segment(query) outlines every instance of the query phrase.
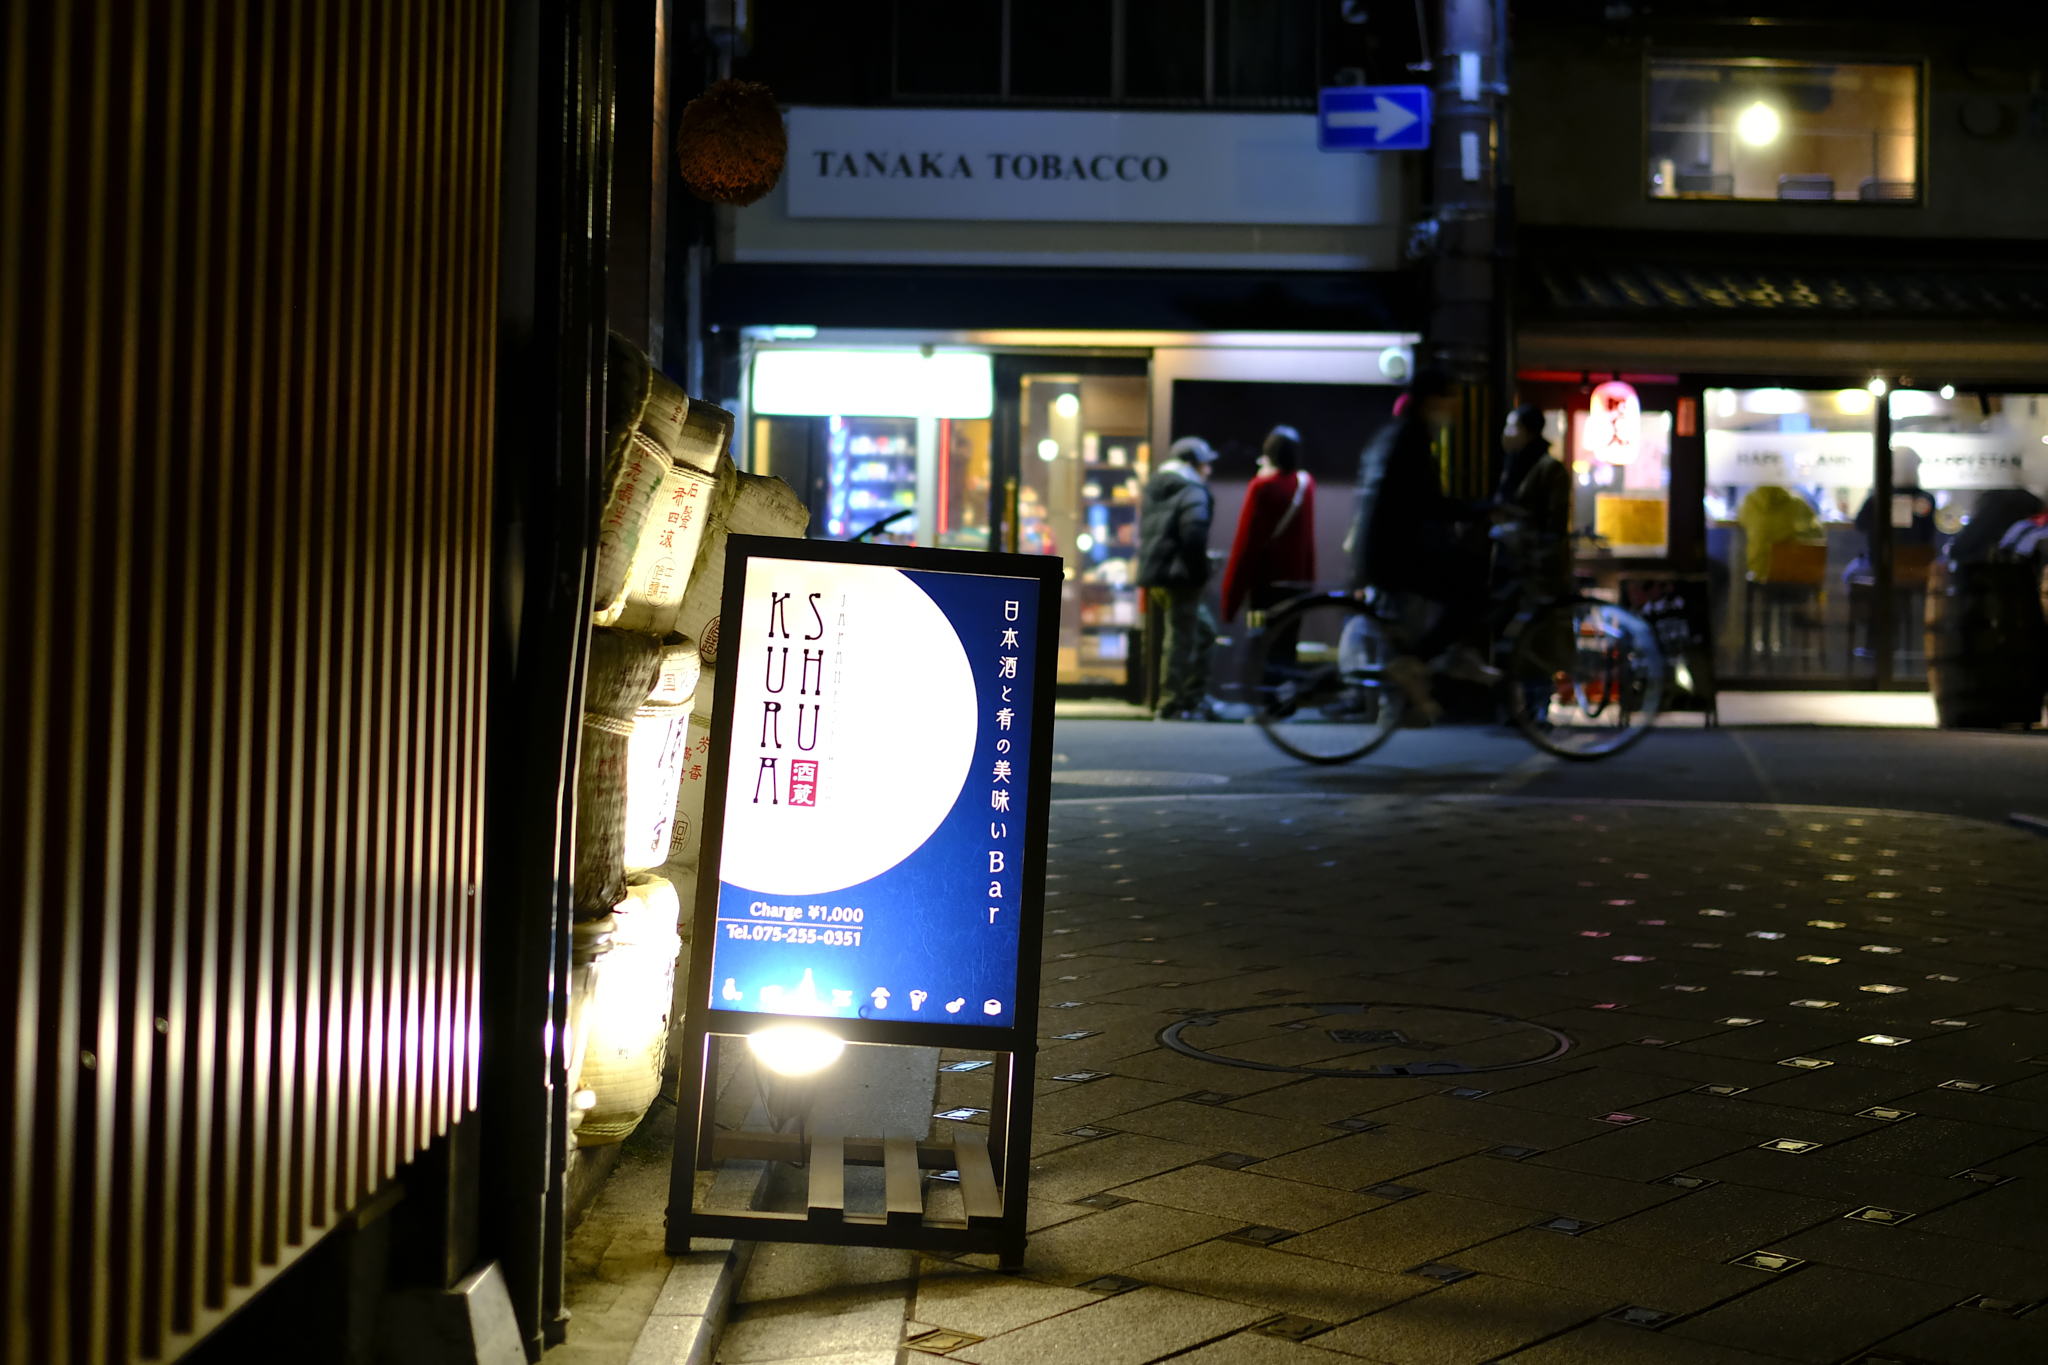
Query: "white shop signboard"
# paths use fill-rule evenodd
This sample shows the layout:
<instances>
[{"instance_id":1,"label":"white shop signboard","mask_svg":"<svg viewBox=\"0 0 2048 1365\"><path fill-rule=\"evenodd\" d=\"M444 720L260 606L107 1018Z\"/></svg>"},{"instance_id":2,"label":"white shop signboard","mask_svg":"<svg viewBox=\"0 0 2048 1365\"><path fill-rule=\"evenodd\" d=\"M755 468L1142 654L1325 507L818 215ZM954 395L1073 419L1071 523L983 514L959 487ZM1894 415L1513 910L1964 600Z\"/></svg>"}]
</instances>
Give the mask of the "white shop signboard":
<instances>
[{"instance_id":1,"label":"white shop signboard","mask_svg":"<svg viewBox=\"0 0 2048 1365\"><path fill-rule=\"evenodd\" d=\"M2037 435L2015 430L2001 418L1994 418L1991 431L1948 433L1896 433L1893 438L1893 449L1911 448L1920 458L1918 485L1928 489L1984 489L2022 487L2037 489L2048 484L2048 446Z\"/></svg>"},{"instance_id":2,"label":"white shop signboard","mask_svg":"<svg viewBox=\"0 0 2048 1365\"><path fill-rule=\"evenodd\" d=\"M1384 222L1399 205L1383 204L1377 155L1327 156L1317 149L1317 118L1312 114L886 109L799 106L788 111L788 214L793 218L896 219L1245 224L1366 225Z\"/></svg>"},{"instance_id":3,"label":"white shop signboard","mask_svg":"<svg viewBox=\"0 0 2048 1365\"><path fill-rule=\"evenodd\" d=\"M1706 481L1709 486L1798 485L1832 487L1868 487L1872 481L1873 436L1866 432L1739 432L1710 430L1706 436Z\"/></svg>"},{"instance_id":4,"label":"white shop signboard","mask_svg":"<svg viewBox=\"0 0 2048 1365\"><path fill-rule=\"evenodd\" d=\"M1795 485L1852 488L1871 487L1874 441L1870 433L1846 432L1791 433L1708 431L1706 439L1706 481L1709 486ZM2048 485L2048 444L1999 420L1989 430L1978 432L1898 432L1892 438L1893 451L1912 450L1919 458L1918 485L1930 489L1983 489Z\"/></svg>"}]
</instances>

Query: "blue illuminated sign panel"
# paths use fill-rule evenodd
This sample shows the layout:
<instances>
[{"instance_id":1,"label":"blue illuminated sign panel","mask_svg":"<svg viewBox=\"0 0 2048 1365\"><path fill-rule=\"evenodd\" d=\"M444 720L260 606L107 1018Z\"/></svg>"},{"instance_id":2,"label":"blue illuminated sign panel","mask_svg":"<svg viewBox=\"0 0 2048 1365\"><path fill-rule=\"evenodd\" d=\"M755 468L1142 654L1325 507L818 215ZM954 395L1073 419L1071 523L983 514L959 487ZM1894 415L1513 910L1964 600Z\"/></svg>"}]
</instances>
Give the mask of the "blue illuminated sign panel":
<instances>
[{"instance_id":1,"label":"blue illuminated sign panel","mask_svg":"<svg viewBox=\"0 0 2048 1365\"><path fill-rule=\"evenodd\" d=\"M1430 144L1432 91L1425 85L1326 87L1319 92L1318 147L1325 151L1406 151L1427 149Z\"/></svg>"},{"instance_id":2,"label":"blue illuminated sign panel","mask_svg":"<svg viewBox=\"0 0 2048 1365\"><path fill-rule=\"evenodd\" d=\"M702 872L717 883L700 887L698 951L710 951L706 1005L718 1011L1014 1030L1035 1021L1036 998L1019 1000L1020 945L1036 931L1043 866L1044 758L1050 737L1047 613L1058 613L1058 560L855 545L734 538L743 552L729 563L717 672L720 722L713 736L725 759Z\"/></svg>"}]
</instances>

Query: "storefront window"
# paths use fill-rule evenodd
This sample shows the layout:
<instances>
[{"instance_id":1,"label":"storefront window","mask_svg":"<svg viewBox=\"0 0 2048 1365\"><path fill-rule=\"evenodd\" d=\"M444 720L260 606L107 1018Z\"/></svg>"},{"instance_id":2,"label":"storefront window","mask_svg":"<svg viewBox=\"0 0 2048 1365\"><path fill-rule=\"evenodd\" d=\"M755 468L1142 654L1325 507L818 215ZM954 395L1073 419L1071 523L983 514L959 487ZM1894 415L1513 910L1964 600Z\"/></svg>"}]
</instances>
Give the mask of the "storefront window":
<instances>
[{"instance_id":1,"label":"storefront window","mask_svg":"<svg viewBox=\"0 0 2048 1365\"><path fill-rule=\"evenodd\" d=\"M1669 553L1671 412L1662 410L1640 411L1633 388L1608 384L1598 385L1587 394L1586 406L1545 412L1545 434L1555 455L1572 468L1574 488L1571 531L1579 560L1664 559Z\"/></svg>"},{"instance_id":2,"label":"storefront window","mask_svg":"<svg viewBox=\"0 0 2048 1365\"><path fill-rule=\"evenodd\" d=\"M1936 391L1904 390L1890 394L1894 483L1891 509L1895 609L1894 676L1901 679L1925 678L1927 670L1922 623L1930 574L1937 559L1953 566L1981 565L2000 558L1999 543L2015 523L2040 511L2048 494L2048 399L2036 394L1960 393L1952 387Z\"/></svg>"},{"instance_id":3,"label":"storefront window","mask_svg":"<svg viewBox=\"0 0 2048 1365\"><path fill-rule=\"evenodd\" d=\"M1574 528L1581 534L1582 551L1620 558L1663 558L1668 550L1671 413L1659 411L1636 413L1630 433L1617 432L1615 419L1599 410L1601 395L1596 389L1593 407L1571 412L1574 483Z\"/></svg>"},{"instance_id":4,"label":"storefront window","mask_svg":"<svg viewBox=\"0 0 2048 1365\"><path fill-rule=\"evenodd\" d=\"M1717 605L1717 666L1723 678L1823 680L1872 677L1869 606L1849 593L1868 543L1855 522L1871 495L1875 398L1866 389L1816 390L1708 389L1705 394L1708 549Z\"/></svg>"},{"instance_id":5,"label":"storefront window","mask_svg":"<svg viewBox=\"0 0 2048 1365\"><path fill-rule=\"evenodd\" d=\"M1839 64L1748 58L1651 60L1648 79L1647 191L1653 198L1910 203L1919 199L1919 69L1912 65Z\"/></svg>"}]
</instances>

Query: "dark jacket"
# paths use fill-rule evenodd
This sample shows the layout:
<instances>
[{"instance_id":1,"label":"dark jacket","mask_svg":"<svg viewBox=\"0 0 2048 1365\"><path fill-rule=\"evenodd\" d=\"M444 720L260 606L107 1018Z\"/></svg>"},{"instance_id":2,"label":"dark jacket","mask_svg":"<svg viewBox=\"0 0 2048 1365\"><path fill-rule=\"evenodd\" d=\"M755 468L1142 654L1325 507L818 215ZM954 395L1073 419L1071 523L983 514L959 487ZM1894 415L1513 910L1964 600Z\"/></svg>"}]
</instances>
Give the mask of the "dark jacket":
<instances>
[{"instance_id":1,"label":"dark jacket","mask_svg":"<svg viewBox=\"0 0 2048 1365\"><path fill-rule=\"evenodd\" d=\"M1197 473L1180 461L1169 461L1152 477L1144 491L1139 528L1138 585L1149 587L1201 587L1209 578L1208 542L1214 507L1213 495Z\"/></svg>"},{"instance_id":2,"label":"dark jacket","mask_svg":"<svg viewBox=\"0 0 2048 1365\"><path fill-rule=\"evenodd\" d=\"M1550 456L1550 442L1538 436L1507 462L1500 489L1500 501L1529 513L1517 567L1531 586L1543 594L1555 596L1567 594L1575 585L1570 528L1573 494L1572 474L1568 467Z\"/></svg>"},{"instance_id":3,"label":"dark jacket","mask_svg":"<svg viewBox=\"0 0 2048 1365\"><path fill-rule=\"evenodd\" d=\"M1427 584L1408 581L1419 558L1455 544L1454 522L1472 517L1483 504L1449 498L1444 494L1427 424L1416 416L1403 415L1382 428L1361 454L1356 513L1352 537L1351 586L1374 586L1392 589L1426 588Z\"/></svg>"}]
</instances>

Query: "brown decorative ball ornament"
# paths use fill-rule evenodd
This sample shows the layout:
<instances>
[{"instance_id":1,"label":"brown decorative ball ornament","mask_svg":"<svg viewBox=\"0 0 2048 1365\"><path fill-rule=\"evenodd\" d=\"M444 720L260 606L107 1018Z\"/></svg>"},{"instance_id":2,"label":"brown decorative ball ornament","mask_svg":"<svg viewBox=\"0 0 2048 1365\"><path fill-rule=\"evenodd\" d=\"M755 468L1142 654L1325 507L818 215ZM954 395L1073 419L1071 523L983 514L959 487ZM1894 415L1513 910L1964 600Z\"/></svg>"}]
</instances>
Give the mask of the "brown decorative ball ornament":
<instances>
[{"instance_id":1,"label":"brown decorative ball ornament","mask_svg":"<svg viewBox=\"0 0 2048 1365\"><path fill-rule=\"evenodd\" d=\"M788 137L772 92L764 84L728 79L718 81L687 105L681 116L676 145L681 176L686 187L698 198L715 203L752 204L772 190L785 167Z\"/></svg>"}]
</instances>

